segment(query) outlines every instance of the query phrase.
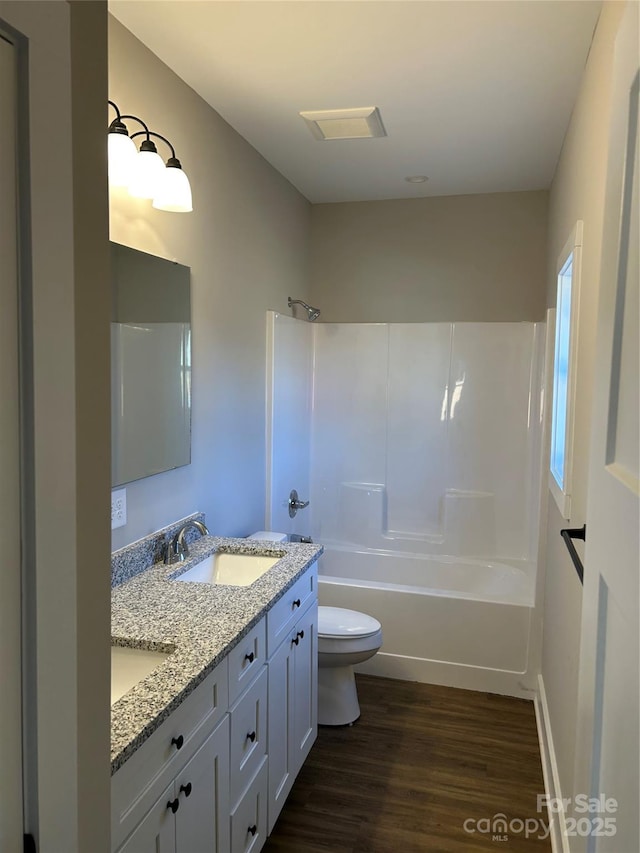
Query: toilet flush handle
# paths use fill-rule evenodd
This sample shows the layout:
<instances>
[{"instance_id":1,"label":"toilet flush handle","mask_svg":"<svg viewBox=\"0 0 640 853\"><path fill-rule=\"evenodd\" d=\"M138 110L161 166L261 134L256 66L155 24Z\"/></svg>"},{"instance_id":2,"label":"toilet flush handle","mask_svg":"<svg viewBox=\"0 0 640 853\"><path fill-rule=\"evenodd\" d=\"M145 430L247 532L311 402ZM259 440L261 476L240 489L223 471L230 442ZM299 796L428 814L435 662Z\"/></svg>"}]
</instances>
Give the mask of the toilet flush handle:
<instances>
[{"instance_id":1,"label":"toilet flush handle","mask_svg":"<svg viewBox=\"0 0 640 853\"><path fill-rule=\"evenodd\" d=\"M298 510L306 508L309 504L309 501L300 501L298 495L297 490L293 489L290 493L288 504L290 518L294 518Z\"/></svg>"}]
</instances>

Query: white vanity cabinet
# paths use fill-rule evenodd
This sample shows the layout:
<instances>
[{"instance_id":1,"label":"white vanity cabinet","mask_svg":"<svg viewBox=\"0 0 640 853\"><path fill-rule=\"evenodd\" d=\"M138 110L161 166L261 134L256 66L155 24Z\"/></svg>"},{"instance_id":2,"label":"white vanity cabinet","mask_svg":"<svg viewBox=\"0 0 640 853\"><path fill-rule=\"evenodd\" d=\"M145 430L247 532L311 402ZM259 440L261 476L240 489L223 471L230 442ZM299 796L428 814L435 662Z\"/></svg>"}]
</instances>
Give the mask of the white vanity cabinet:
<instances>
[{"instance_id":1,"label":"white vanity cabinet","mask_svg":"<svg viewBox=\"0 0 640 853\"><path fill-rule=\"evenodd\" d=\"M315 569L310 569L267 615L267 630L269 642L268 677L268 750L269 758L268 781L268 832L271 832L296 777L315 740L317 733L317 575Z\"/></svg>"},{"instance_id":2,"label":"white vanity cabinet","mask_svg":"<svg viewBox=\"0 0 640 853\"><path fill-rule=\"evenodd\" d=\"M314 565L304 573L255 626L246 633L228 655L136 751L112 777L112 850L118 853L260 853L317 733L317 571Z\"/></svg>"}]
</instances>

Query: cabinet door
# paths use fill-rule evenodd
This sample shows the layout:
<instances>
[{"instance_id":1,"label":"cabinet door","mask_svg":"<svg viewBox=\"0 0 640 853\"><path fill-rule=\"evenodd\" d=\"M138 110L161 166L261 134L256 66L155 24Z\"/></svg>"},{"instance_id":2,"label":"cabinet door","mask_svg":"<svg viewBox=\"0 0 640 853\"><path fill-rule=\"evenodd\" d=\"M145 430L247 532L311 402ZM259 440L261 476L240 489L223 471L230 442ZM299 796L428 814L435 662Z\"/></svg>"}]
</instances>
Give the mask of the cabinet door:
<instances>
[{"instance_id":1,"label":"cabinet door","mask_svg":"<svg viewBox=\"0 0 640 853\"><path fill-rule=\"evenodd\" d=\"M174 814L168 804L174 800L174 786L172 782L165 790L129 838L119 849L118 853L176 853L175 824Z\"/></svg>"},{"instance_id":2,"label":"cabinet door","mask_svg":"<svg viewBox=\"0 0 640 853\"><path fill-rule=\"evenodd\" d=\"M180 804L175 816L176 838L176 853L226 853L230 849L229 830L229 722L227 716L198 750L175 780L175 796Z\"/></svg>"},{"instance_id":3,"label":"cabinet door","mask_svg":"<svg viewBox=\"0 0 640 853\"><path fill-rule=\"evenodd\" d=\"M294 680L295 690L293 700L293 771L296 776L317 736L317 672L318 662L317 639L317 603L299 619L295 629L295 635L299 641L295 646L294 661Z\"/></svg>"},{"instance_id":4,"label":"cabinet door","mask_svg":"<svg viewBox=\"0 0 640 853\"><path fill-rule=\"evenodd\" d=\"M112 847L116 850L144 818L158 798L162 790L174 779L228 711L228 663L226 657L161 725L149 737L111 778L111 833Z\"/></svg>"},{"instance_id":5,"label":"cabinet door","mask_svg":"<svg viewBox=\"0 0 640 853\"><path fill-rule=\"evenodd\" d=\"M293 732L292 721L294 678L294 652L296 647L289 638L283 642L270 660L268 670L268 754L269 758L268 771L268 833L270 834L292 786L295 775L293 764Z\"/></svg>"}]
</instances>

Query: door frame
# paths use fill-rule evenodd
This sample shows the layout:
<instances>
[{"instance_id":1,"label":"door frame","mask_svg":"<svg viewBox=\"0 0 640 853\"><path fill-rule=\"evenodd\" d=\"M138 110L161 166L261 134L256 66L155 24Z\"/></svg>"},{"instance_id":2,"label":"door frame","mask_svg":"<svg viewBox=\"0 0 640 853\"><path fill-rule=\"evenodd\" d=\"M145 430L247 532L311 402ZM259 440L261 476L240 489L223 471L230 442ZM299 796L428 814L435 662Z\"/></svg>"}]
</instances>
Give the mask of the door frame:
<instances>
[{"instance_id":1,"label":"door frame","mask_svg":"<svg viewBox=\"0 0 640 853\"><path fill-rule=\"evenodd\" d=\"M107 51L107 8L105 0L84 3L0 1L0 24L22 47L19 84L23 99L21 116L28 134L20 149L25 161L25 180L19 190L23 245L20 274L24 306L23 380L28 390L23 408L32 431L24 448L24 527L32 543L26 587L28 632L27 685L36 692L29 695L29 734L37 737L37 751L26 754L29 771L26 824L39 849L108 853L110 820L109 704L110 500L110 389L109 344L110 301L105 113L108 94Z\"/></svg>"},{"instance_id":2,"label":"door frame","mask_svg":"<svg viewBox=\"0 0 640 853\"><path fill-rule=\"evenodd\" d=\"M2 404L1 483L3 508L0 519L1 539L7 546L3 558L3 592L0 604L0 654L4 691L0 712L2 731L17 733L17 737L3 737L0 749L2 772L0 779L0 801L2 805L2 819L0 823L0 848L16 849L21 845L24 825L22 740L26 727L23 723L23 632L22 599L24 556L23 552L22 471L22 408L20 348L22 342L19 269L20 235L18 202L19 162L19 48L10 32L0 27L0 49L2 53L0 76L3 92L1 101L0 130L3 154L2 189L0 193L1 219L0 242L4 274L0 280L2 301L0 346L2 350L0 370Z\"/></svg>"}]
</instances>

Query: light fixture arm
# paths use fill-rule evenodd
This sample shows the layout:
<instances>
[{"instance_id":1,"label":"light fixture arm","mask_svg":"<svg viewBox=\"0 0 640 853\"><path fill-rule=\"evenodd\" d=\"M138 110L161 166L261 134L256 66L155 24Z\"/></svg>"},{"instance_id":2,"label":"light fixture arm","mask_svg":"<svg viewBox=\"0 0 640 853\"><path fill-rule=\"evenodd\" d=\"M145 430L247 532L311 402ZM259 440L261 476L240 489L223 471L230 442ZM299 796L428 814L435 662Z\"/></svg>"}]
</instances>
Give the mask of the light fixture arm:
<instances>
[{"instance_id":1,"label":"light fixture arm","mask_svg":"<svg viewBox=\"0 0 640 853\"><path fill-rule=\"evenodd\" d=\"M141 131L133 135L139 135L143 133L146 135L148 146L143 145L143 149L152 150L156 149L150 139L151 132L145 122L138 117L131 114L121 114L119 109L115 102L108 100L108 104L112 106L116 112L116 117L109 126L109 132L121 133L128 136L128 131L124 123L124 119L137 121L145 130Z\"/></svg>"},{"instance_id":2,"label":"light fixture arm","mask_svg":"<svg viewBox=\"0 0 640 853\"><path fill-rule=\"evenodd\" d=\"M116 118L109 124L108 133L119 134L128 137L128 130L122 119L123 118L117 104L109 99L108 104L113 107L116 112Z\"/></svg>"},{"instance_id":3,"label":"light fixture arm","mask_svg":"<svg viewBox=\"0 0 640 853\"><path fill-rule=\"evenodd\" d=\"M147 140L150 141L149 136L150 138L151 132L145 122L138 117L134 115L120 115L120 121L127 119L127 120L131 119L137 121L144 129L144 131L140 131L137 133L131 136L132 139L134 135L139 135L143 133L147 135Z\"/></svg>"},{"instance_id":4,"label":"light fixture arm","mask_svg":"<svg viewBox=\"0 0 640 853\"><path fill-rule=\"evenodd\" d=\"M151 136L155 137L161 140L168 146L171 151L171 156L170 160L173 161L172 165L179 165L179 160L177 160L174 147L165 137L155 132L150 131L146 127L146 134L148 139ZM136 137L145 134L145 131L139 131L131 135L132 141Z\"/></svg>"}]
</instances>

